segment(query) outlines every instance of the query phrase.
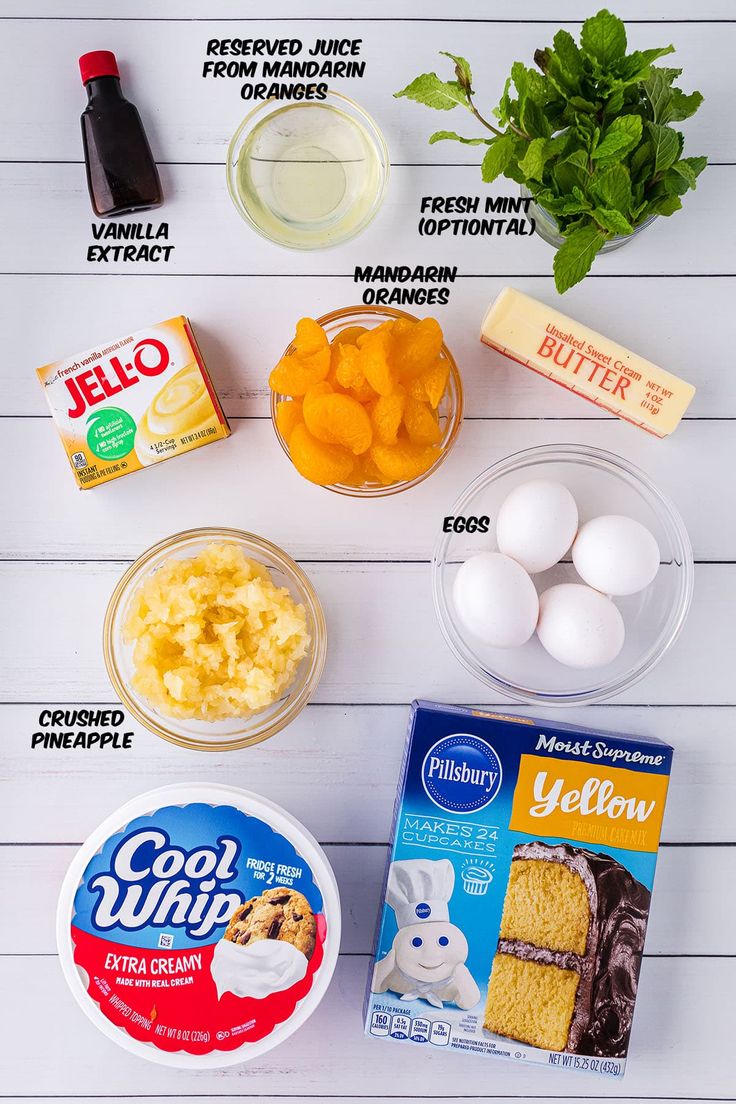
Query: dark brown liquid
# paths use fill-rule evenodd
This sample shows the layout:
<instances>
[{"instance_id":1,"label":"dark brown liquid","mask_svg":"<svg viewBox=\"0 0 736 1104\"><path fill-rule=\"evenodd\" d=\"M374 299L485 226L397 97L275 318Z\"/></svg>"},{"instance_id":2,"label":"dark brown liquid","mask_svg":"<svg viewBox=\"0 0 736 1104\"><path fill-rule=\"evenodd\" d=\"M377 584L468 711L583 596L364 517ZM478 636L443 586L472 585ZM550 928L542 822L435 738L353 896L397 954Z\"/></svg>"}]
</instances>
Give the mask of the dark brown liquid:
<instances>
[{"instance_id":1,"label":"dark brown liquid","mask_svg":"<svg viewBox=\"0 0 736 1104\"><path fill-rule=\"evenodd\" d=\"M112 76L101 76L87 82L88 105L81 117L82 131L90 199L95 213L102 217L149 209L160 205L163 197L158 173L139 114L135 106L122 96L119 78Z\"/></svg>"}]
</instances>

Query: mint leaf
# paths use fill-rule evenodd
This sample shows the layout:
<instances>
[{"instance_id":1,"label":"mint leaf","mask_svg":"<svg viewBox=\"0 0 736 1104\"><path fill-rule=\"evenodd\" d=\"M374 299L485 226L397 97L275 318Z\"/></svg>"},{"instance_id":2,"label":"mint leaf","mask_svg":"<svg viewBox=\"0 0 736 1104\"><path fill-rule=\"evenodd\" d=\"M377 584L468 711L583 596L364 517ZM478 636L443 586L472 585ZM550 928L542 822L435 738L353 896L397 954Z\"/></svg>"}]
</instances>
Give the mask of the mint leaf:
<instances>
[{"instance_id":1,"label":"mint leaf","mask_svg":"<svg viewBox=\"0 0 736 1104\"><path fill-rule=\"evenodd\" d=\"M676 161L680 153L680 138L677 132L668 127L647 121L646 126L653 152L655 176L662 174Z\"/></svg>"},{"instance_id":2,"label":"mint leaf","mask_svg":"<svg viewBox=\"0 0 736 1104\"><path fill-rule=\"evenodd\" d=\"M466 138L461 136L455 132L446 130L441 130L433 133L428 140L430 145L443 140L454 140L469 145L486 145L491 143L494 139L484 138Z\"/></svg>"},{"instance_id":3,"label":"mint leaf","mask_svg":"<svg viewBox=\"0 0 736 1104\"><path fill-rule=\"evenodd\" d=\"M543 177L544 167L552 152L549 141L545 138L535 138L529 145L524 156L519 162L519 167L524 174L526 178L541 181Z\"/></svg>"},{"instance_id":4,"label":"mint leaf","mask_svg":"<svg viewBox=\"0 0 736 1104\"><path fill-rule=\"evenodd\" d=\"M675 51L672 45L662 48L634 52L623 59L616 65L615 70L617 77L626 85L634 83L647 77L650 71L651 62Z\"/></svg>"},{"instance_id":5,"label":"mint leaf","mask_svg":"<svg viewBox=\"0 0 736 1104\"><path fill-rule=\"evenodd\" d=\"M606 9L602 10L584 22L581 34L581 47L588 56L598 62L601 69L608 69L617 59L625 57L627 42L624 23Z\"/></svg>"},{"instance_id":6,"label":"mint leaf","mask_svg":"<svg viewBox=\"0 0 736 1104\"><path fill-rule=\"evenodd\" d=\"M483 182L490 183L505 172L510 163L514 153L514 135L504 135L491 143L483 159L481 170Z\"/></svg>"},{"instance_id":7,"label":"mint leaf","mask_svg":"<svg viewBox=\"0 0 736 1104\"><path fill-rule=\"evenodd\" d=\"M615 118L606 131L601 141L591 155L592 160L599 162L610 160L619 160L638 145L642 134L642 121L640 117L635 115L626 115Z\"/></svg>"},{"instance_id":8,"label":"mint leaf","mask_svg":"<svg viewBox=\"0 0 736 1104\"><path fill-rule=\"evenodd\" d=\"M575 230L567 237L555 256L553 266L557 291L562 294L571 287L580 282L589 271L596 255L606 241L605 235L593 225L585 225Z\"/></svg>"},{"instance_id":9,"label":"mint leaf","mask_svg":"<svg viewBox=\"0 0 736 1104\"><path fill-rule=\"evenodd\" d=\"M562 28L555 35L553 39L554 50L560 65L561 71L565 73L568 83L572 86L578 87L584 75L583 57L571 34Z\"/></svg>"},{"instance_id":10,"label":"mint leaf","mask_svg":"<svg viewBox=\"0 0 736 1104\"><path fill-rule=\"evenodd\" d=\"M648 78L644 83L644 89L650 104L653 123L667 124L672 119L673 91L666 70L653 67Z\"/></svg>"},{"instance_id":11,"label":"mint leaf","mask_svg":"<svg viewBox=\"0 0 736 1104\"><path fill-rule=\"evenodd\" d=\"M405 97L435 109L442 110L449 110L459 105L469 107L466 90L456 81L444 82L434 73L427 73L418 77L402 90L394 94L395 98Z\"/></svg>"},{"instance_id":12,"label":"mint leaf","mask_svg":"<svg viewBox=\"0 0 736 1104\"><path fill-rule=\"evenodd\" d=\"M628 169L623 165L614 165L597 175L591 184L591 190L596 200L606 207L613 208L625 214L630 211L632 201L631 180Z\"/></svg>"},{"instance_id":13,"label":"mint leaf","mask_svg":"<svg viewBox=\"0 0 736 1104\"><path fill-rule=\"evenodd\" d=\"M691 117L697 110L703 101L703 96L698 90L688 95L684 94L680 89L674 87L671 113L670 118L671 121L680 121Z\"/></svg>"},{"instance_id":14,"label":"mint leaf","mask_svg":"<svg viewBox=\"0 0 736 1104\"><path fill-rule=\"evenodd\" d=\"M702 173L707 166L709 160L704 156L694 157L683 158L675 164L674 168L687 164L693 171L696 178Z\"/></svg>"},{"instance_id":15,"label":"mint leaf","mask_svg":"<svg viewBox=\"0 0 736 1104\"><path fill-rule=\"evenodd\" d=\"M511 76L514 84L520 97L530 98L542 107L547 101L549 95L544 77L535 71L525 66L520 62L516 62L512 65Z\"/></svg>"},{"instance_id":16,"label":"mint leaf","mask_svg":"<svg viewBox=\"0 0 736 1104\"><path fill-rule=\"evenodd\" d=\"M574 187L587 187L589 177L588 168L588 158L585 151L578 149L573 152L554 166L553 175L562 192L572 193Z\"/></svg>"},{"instance_id":17,"label":"mint leaf","mask_svg":"<svg viewBox=\"0 0 736 1104\"><path fill-rule=\"evenodd\" d=\"M551 136L552 128L541 106L526 93L520 101L520 121L523 132L531 138L546 138Z\"/></svg>"},{"instance_id":18,"label":"mint leaf","mask_svg":"<svg viewBox=\"0 0 736 1104\"><path fill-rule=\"evenodd\" d=\"M596 207L592 212L592 216L598 224L606 230L617 235L627 235L633 233L633 227L620 211L613 208Z\"/></svg>"},{"instance_id":19,"label":"mint leaf","mask_svg":"<svg viewBox=\"0 0 736 1104\"><path fill-rule=\"evenodd\" d=\"M677 161L672 165L664 180L666 180L671 174L675 174L681 178L686 185L686 189L676 194L682 194L689 189L695 189L698 175L703 171L707 164L707 158L701 157L699 158L684 158Z\"/></svg>"},{"instance_id":20,"label":"mint leaf","mask_svg":"<svg viewBox=\"0 0 736 1104\"><path fill-rule=\"evenodd\" d=\"M468 95L473 95L472 82L472 73L468 61L464 58L445 51L440 51L441 55L449 58L454 62L456 78L459 84L467 91Z\"/></svg>"},{"instance_id":21,"label":"mint leaf","mask_svg":"<svg viewBox=\"0 0 736 1104\"><path fill-rule=\"evenodd\" d=\"M494 111L494 114L502 126L506 126L512 116L514 108L514 102L510 96L510 89L512 82L512 78L508 77L504 86L504 91L498 106Z\"/></svg>"},{"instance_id":22,"label":"mint leaf","mask_svg":"<svg viewBox=\"0 0 736 1104\"><path fill-rule=\"evenodd\" d=\"M665 195L654 199L647 205L646 214L647 217L654 214L667 217L673 214L682 208L682 203L678 195Z\"/></svg>"}]
</instances>

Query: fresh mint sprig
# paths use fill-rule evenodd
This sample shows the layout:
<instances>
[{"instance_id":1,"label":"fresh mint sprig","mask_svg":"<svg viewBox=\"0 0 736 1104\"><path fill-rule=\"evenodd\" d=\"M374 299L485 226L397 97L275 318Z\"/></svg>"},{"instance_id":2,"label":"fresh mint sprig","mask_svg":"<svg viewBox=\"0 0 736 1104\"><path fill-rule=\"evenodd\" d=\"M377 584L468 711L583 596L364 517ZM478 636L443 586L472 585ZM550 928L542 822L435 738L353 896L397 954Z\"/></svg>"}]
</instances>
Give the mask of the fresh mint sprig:
<instances>
[{"instance_id":1,"label":"fresh mint sprig","mask_svg":"<svg viewBox=\"0 0 736 1104\"><path fill-rule=\"evenodd\" d=\"M430 144L447 140L487 147L481 163L482 179L489 184L501 175L525 187L536 203L554 218L564 240L553 261L556 288L562 293L585 277L602 246L613 237L631 234L652 215L670 216L682 207L681 196L694 187L708 160L704 157L683 157L684 136L671 125L692 116L703 102L701 92L684 93L675 83L682 70L655 66L654 61L675 51L672 45L627 54L626 28L622 21L604 8L583 24L579 45L565 29L555 33L552 46L534 52L535 70L515 61L491 120L483 116L475 103L472 71L467 59L442 51L454 65L454 79L445 81L433 72L420 75L395 96L409 98L440 111L465 108L486 131L480 137L462 135L453 130L438 130L429 137Z\"/></svg>"}]
</instances>

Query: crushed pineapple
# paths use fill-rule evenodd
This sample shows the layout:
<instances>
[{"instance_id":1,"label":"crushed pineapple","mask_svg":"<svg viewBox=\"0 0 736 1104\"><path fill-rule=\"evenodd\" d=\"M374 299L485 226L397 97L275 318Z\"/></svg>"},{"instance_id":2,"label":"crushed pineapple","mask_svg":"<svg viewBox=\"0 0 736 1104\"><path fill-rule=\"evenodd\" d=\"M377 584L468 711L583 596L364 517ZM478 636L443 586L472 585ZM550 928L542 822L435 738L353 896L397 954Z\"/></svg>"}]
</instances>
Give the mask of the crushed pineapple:
<instances>
[{"instance_id":1,"label":"crushed pineapple","mask_svg":"<svg viewBox=\"0 0 736 1104\"><path fill-rule=\"evenodd\" d=\"M239 545L213 542L192 558L166 560L133 594L123 629L124 641L133 646L133 689L165 716L210 721L246 716L272 705L291 684L311 642L304 607L293 600L287 588L275 585L266 566L248 559Z\"/></svg>"}]
</instances>

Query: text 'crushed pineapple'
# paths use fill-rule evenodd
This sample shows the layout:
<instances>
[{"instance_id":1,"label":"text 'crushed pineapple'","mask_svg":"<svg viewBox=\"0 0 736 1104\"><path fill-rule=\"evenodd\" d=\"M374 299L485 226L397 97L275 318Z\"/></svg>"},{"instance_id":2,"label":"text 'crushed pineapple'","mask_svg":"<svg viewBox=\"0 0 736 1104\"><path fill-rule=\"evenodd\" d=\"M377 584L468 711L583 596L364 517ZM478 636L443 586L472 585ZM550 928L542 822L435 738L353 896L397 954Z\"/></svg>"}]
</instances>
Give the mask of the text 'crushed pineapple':
<instances>
[{"instance_id":1,"label":"text 'crushed pineapple'","mask_svg":"<svg viewBox=\"0 0 736 1104\"><path fill-rule=\"evenodd\" d=\"M211 721L248 715L271 705L291 684L311 642L304 607L294 601L286 587L276 587L266 566L248 559L238 545L212 543L192 558L167 560L139 586L132 597L124 627L124 642L133 645L133 689L148 700L155 709L166 716Z\"/></svg>"}]
</instances>

